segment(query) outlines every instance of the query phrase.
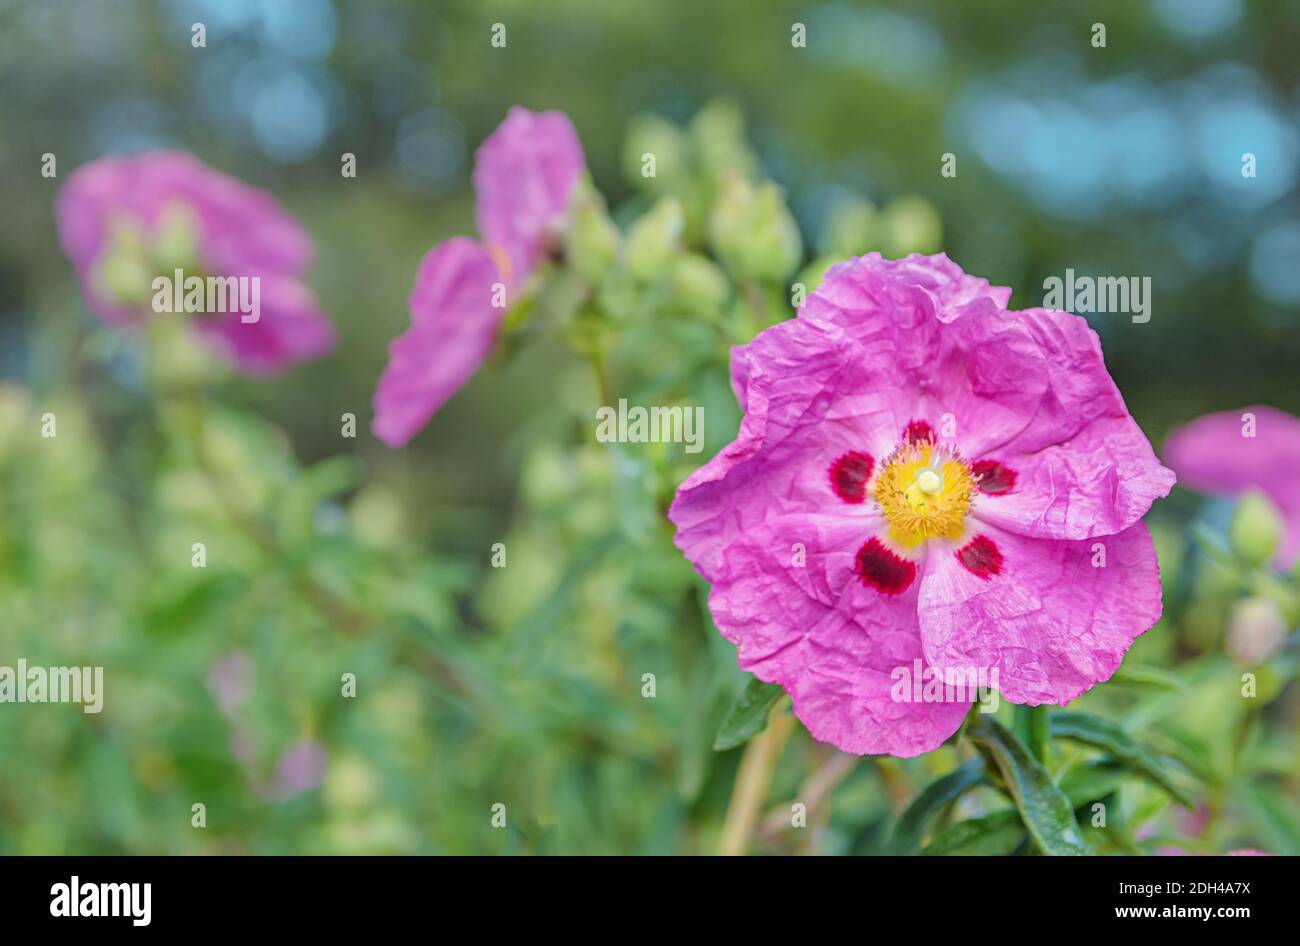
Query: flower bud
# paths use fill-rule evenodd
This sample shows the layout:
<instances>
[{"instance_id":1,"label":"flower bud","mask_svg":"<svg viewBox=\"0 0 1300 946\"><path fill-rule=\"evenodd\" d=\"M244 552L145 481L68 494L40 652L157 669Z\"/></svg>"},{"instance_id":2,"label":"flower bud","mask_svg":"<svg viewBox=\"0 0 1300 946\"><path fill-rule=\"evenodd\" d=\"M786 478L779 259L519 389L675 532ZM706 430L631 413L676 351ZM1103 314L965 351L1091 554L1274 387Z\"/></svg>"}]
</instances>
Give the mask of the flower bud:
<instances>
[{"instance_id":1,"label":"flower bud","mask_svg":"<svg viewBox=\"0 0 1300 946\"><path fill-rule=\"evenodd\" d=\"M694 254L687 254L673 261L671 277L674 299L693 315L708 316L718 313L725 304L730 295L730 283L722 270L705 257Z\"/></svg>"},{"instance_id":2,"label":"flower bud","mask_svg":"<svg viewBox=\"0 0 1300 946\"><path fill-rule=\"evenodd\" d=\"M675 197L665 197L658 201L653 208L639 219L629 230L627 241L627 263L632 275L642 281L649 281L665 269L680 248L684 224L684 216L681 203Z\"/></svg>"},{"instance_id":3,"label":"flower bud","mask_svg":"<svg viewBox=\"0 0 1300 946\"><path fill-rule=\"evenodd\" d=\"M859 256L878 245L882 228L880 217L873 205L867 201L855 195L848 199L837 202L829 213L818 243L818 251L821 256L840 260L854 256Z\"/></svg>"},{"instance_id":4,"label":"flower bud","mask_svg":"<svg viewBox=\"0 0 1300 946\"><path fill-rule=\"evenodd\" d=\"M629 182L638 187L654 188L663 184L674 184L686 180L689 169L688 146L682 130L657 115L647 113L634 117L629 124L624 144L623 155L624 173Z\"/></svg>"},{"instance_id":5,"label":"flower bud","mask_svg":"<svg viewBox=\"0 0 1300 946\"><path fill-rule=\"evenodd\" d=\"M1287 635L1287 626L1278 604L1269 598L1251 597L1237 602L1230 616L1226 643L1229 654L1240 663L1247 666L1255 666L1266 662L1279 654L1284 647Z\"/></svg>"},{"instance_id":6,"label":"flower bud","mask_svg":"<svg viewBox=\"0 0 1300 946\"><path fill-rule=\"evenodd\" d=\"M565 256L575 273L589 285L599 284L617 254L620 237L619 229L608 216L602 200L587 185L574 204L567 236Z\"/></svg>"},{"instance_id":7,"label":"flower bud","mask_svg":"<svg viewBox=\"0 0 1300 946\"><path fill-rule=\"evenodd\" d=\"M726 176L710 219L710 240L717 254L737 276L777 282L786 279L799 263L802 255L802 244L797 224L785 205L779 187L767 182L756 190L741 175L732 173Z\"/></svg>"},{"instance_id":8,"label":"flower bud","mask_svg":"<svg viewBox=\"0 0 1300 946\"><path fill-rule=\"evenodd\" d=\"M1229 539L1231 547L1242 559L1255 566L1263 566L1270 562L1280 543L1282 535L1282 527L1280 515L1275 505L1263 494L1257 491L1250 491L1243 496L1236 509L1229 530Z\"/></svg>"},{"instance_id":9,"label":"flower bud","mask_svg":"<svg viewBox=\"0 0 1300 946\"><path fill-rule=\"evenodd\" d=\"M926 199L916 196L905 196L892 201L882 214L883 246L887 255L897 258L913 253L931 253L940 248L942 241L942 221L936 209Z\"/></svg>"},{"instance_id":10,"label":"flower bud","mask_svg":"<svg viewBox=\"0 0 1300 946\"><path fill-rule=\"evenodd\" d=\"M698 166L707 179L716 179L730 173L739 173L750 178L758 173L758 163L746 140L743 115L735 102L725 99L718 99L711 102L698 112L689 125L689 135Z\"/></svg>"}]
</instances>

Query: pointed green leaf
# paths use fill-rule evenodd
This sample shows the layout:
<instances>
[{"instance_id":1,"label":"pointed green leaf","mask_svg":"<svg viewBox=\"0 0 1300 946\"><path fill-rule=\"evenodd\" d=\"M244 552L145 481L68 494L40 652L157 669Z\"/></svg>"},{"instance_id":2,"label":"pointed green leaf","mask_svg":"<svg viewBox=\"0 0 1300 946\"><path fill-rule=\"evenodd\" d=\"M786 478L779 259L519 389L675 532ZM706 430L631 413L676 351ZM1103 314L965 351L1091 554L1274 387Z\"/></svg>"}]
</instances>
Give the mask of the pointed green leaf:
<instances>
[{"instance_id":1,"label":"pointed green leaf","mask_svg":"<svg viewBox=\"0 0 1300 946\"><path fill-rule=\"evenodd\" d=\"M1056 713L1051 720L1052 733L1056 738L1068 739L1103 750L1134 772L1160 786L1185 807L1193 807L1194 802L1185 790L1174 782L1154 754L1127 734L1120 726L1108 720L1082 713Z\"/></svg>"},{"instance_id":2,"label":"pointed green leaf","mask_svg":"<svg viewBox=\"0 0 1300 946\"><path fill-rule=\"evenodd\" d=\"M1077 825L1069 799L1055 784L1047 770L1035 760L1026 746L1004 727L987 715L981 715L967 731L968 735L1001 776L1031 836L1043 853L1051 855L1084 855L1092 853Z\"/></svg>"},{"instance_id":3,"label":"pointed green leaf","mask_svg":"<svg viewBox=\"0 0 1300 946\"><path fill-rule=\"evenodd\" d=\"M927 856L973 856L977 855L998 856L1010 854L1025 841L1025 831L1019 811L1008 809L984 817L958 822L939 834L922 852Z\"/></svg>"},{"instance_id":4,"label":"pointed green leaf","mask_svg":"<svg viewBox=\"0 0 1300 946\"><path fill-rule=\"evenodd\" d=\"M779 685L765 683L754 677L749 683L729 711L714 741L714 751L724 751L743 744L763 729L766 723L768 711L772 705L784 692Z\"/></svg>"},{"instance_id":5,"label":"pointed green leaf","mask_svg":"<svg viewBox=\"0 0 1300 946\"><path fill-rule=\"evenodd\" d=\"M1157 667L1140 664L1130 664L1125 662L1111 678L1111 683L1124 683L1144 687L1149 687L1179 693L1186 693L1188 689L1187 685L1175 675Z\"/></svg>"},{"instance_id":6,"label":"pointed green leaf","mask_svg":"<svg viewBox=\"0 0 1300 946\"><path fill-rule=\"evenodd\" d=\"M931 818L966 792L987 782L983 760L979 758L972 758L958 768L928 785L914 800L897 822L890 852L897 855L914 854L918 849L926 825Z\"/></svg>"}]
</instances>

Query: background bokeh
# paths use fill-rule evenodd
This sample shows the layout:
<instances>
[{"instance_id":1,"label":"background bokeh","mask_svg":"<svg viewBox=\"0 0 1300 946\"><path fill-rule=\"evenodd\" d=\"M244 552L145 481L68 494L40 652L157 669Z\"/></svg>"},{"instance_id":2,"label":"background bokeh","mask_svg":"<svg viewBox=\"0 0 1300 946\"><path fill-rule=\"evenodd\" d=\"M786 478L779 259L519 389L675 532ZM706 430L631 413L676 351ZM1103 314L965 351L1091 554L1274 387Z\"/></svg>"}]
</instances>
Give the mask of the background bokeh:
<instances>
[{"instance_id":1,"label":"background bokeh","mask_svg":"<svg viewBox=\"0 0 1300 946\"><path fill-rule=\"evenodd\" d=\"M762 172L783 187L812 257L835 209L862 197L880 211L886 243L910 220L967 271L1014 289L1013 308L1042 304L1044 278L1066 271L1151 277L1152 320L1093 315L1112 375L1157 448L1168 428L1204 412L1262 402L1300 412L1300 7L1285 0L1158 0L1070 5L1029 2L716 2L252 0L0 0L0 473L0 663L104 664L108 689L105 713L0 705L0 852L693 852L713 849L741 752L712 753L718 718L745 679L698 605L702 593L652 511L683 473L729 439L739 414L716 364L693 388L710 418L707 453L641 469L636 457L562 445L594 404L588 365L544 337L493 360L408 448L391 452L364 430L388 342L407 326L406 298L418 260L439 239L473 230L472 151L514 104L567 111L580 133L595 184L626 215L644 207L623 153L629 121L649 111L681 125L719 98L741 115ZM107 153L151 147L183 147L214 167L273 192L312 232L317 254L307 279L340 330L335 352L272 381L226 380L207 433L245 501L272 519L279 544L271 553L243 535L175 451L136 342L105 330L85 311L52 224L56 190L75 167ZM1198 555L1187 523L1221 524L1230 512L1180 491L1156 508L1170 616L1142 645L1149 665L1193 665L1192 683L1140 712L1172 745L1192 730L1206 739L1212 843L1298 853L1296 703L1282 670L1264 722L1232 700L1234 673L1214 675L1234 591L1188 569ZM810 845L829 852L876 850L898 808L934 761L853 766ZM771 798L789 797L826 752L805 739L791 742ZM1172 837L1186 833L1180 815L1141 795L1125 802ZM670 348L647 347L641 374L678 369ZM55 442L34 436L44 411L60 418ZM357 699L339 699L342 672L358 674ZM191 569L190 545L202 538L212 563ZM503 540L510 565L491 570L489 548ZM358 416L360 436L340 438L342 413ZM512 812L504 832L488 822L496 802ZM356 154L357 178L339 176L341 153ZM808 48L791 48L793 22L807 24ZM939 176L942 153L956 154L957 178ZM207 805L208 828L191 828L193 803ZM1245 766L1232 752L1257 744L1261 760ZM656 699L641 696L643 672L657 673ZM207 25L207 48L191 47L192 23ZM57 156L58 178L40 176L42 154ZM507 25L506 48L489 45L494 22ZM1241 177L1244 152L1256 154L1258 177ZM1092 23L1106 24L1106 48L1090 45ZM1123 690L1107 708L1132 709L1138 698ZM299 595L305 576L333 593Z\"/></svg>"}]
</instances>

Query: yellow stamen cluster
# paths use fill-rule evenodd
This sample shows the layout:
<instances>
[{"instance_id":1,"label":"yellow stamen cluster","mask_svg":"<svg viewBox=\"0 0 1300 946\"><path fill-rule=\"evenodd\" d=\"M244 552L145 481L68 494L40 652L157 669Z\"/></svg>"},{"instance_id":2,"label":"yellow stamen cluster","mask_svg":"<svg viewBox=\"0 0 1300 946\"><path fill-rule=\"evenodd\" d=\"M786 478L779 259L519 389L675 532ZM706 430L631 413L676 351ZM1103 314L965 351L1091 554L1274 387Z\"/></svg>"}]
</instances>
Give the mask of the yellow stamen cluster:
<instances>
[{"instance_id":1,"label":"yellow stamen cluster","mask_svg":"<svg viewBox=\"0 0 1300 946\"><path fill-rule=\"evenodd\" d=\"M914 548L933 536L958 540L963 536L964 518L970 506L975 480L970 468L956 452L928 441L902 443L884 462L874 487L875 498L887 520L889 537L902 546Z\"/></svg>"}]
</instances>

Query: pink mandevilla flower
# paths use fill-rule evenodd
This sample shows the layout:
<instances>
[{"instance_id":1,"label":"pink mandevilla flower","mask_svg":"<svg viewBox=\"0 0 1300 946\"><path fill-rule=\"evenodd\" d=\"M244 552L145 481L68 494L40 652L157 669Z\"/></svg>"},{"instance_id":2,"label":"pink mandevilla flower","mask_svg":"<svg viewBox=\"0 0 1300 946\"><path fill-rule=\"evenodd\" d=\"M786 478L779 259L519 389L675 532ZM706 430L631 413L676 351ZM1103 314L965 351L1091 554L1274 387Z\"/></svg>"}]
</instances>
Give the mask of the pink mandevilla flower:
<instances>
[{"instance_id":1,"label":"pink mandevilla flower","mask_svg":"<svg viewBox=\"0 0 1300 946\"><path fill-rule=\"evenodd\" d=\"M974 695L917 700L897 682L908 674L991 685L1015 704L1066 703L1115 672L1129 646L1161 614L1161 589L1154 549L1141 515L1173 486L1174 475L1160 465L1104 367L1098 340L1083 319L1051 310L1008 311L1009 290L966 275L944 255L889 261L873 254L833 266L794 319L772 327L732 354L733 386L745 413L737 439L682 484L670 512L678 545L712 586L709 606L721 633L738 646L739 665L790 693L796 714L815 737L853 753L910 756L934 749L958 729Z\"/></svg>"},{"instance_id":2,"label":"pink mandevilla flower","mask_svg":"<svg viewBox=\"0 0 1300 946\"><path fill-rule=\"evenodd\" d=\"M409 301L411 327L390 345L390 360L375 390L373 432L392 448L405 445L478 369L491 351L514 290L533 272L564 224L573 190L586 165L581 146L570 120L560 112L535 113L516 107L478 149L473 177L477 204L476 221L485 244L465 237L454 237L431 249L420 264Z\"/></svg>"},{"instance_id":3,"label":"pink mandevilla flower","mask_svg":"<svg viewBox=\"0 0 1300 946\"><path fill-rule=\"evenodd\" d=\"M300 278L311 258L312 243L304 228L269 195L212 169L184 151L151 151L99 159L74 171L58 196L56 218L62 247L74 265L86 303L101 320L113 326L134 326L150 316L155 297L154 280L162 276L173 281L177 270L186 278L244 280L247 287L256 279L258 304L255 321L242 311L206 312L192 321L197 332L241 370L252 375L274 374L293 362L322 355L334 345L335 331Z\"/></svg>"},{"instance_id":4,"label":"pink mandevilla flower","mask_svg":"<svg viewBox=\"0 0 1300 946\"><path fill-rule=\"evenodd\" d=\"M1290 568L1300 554L1300 489L1293 472L1300 464L1300 419L1280 410L1266 406L1252 406L1236 411L1227 411L1204 415L1171 434L1164 445L1165 459L1176 472L1182 485L1194 490L1210 494L1236 496L1250 489L1260 489L1278 507L1285 521L1285 536L1275 556L1275 565L1280 569Z\"/></svg>"}]
</instances>

